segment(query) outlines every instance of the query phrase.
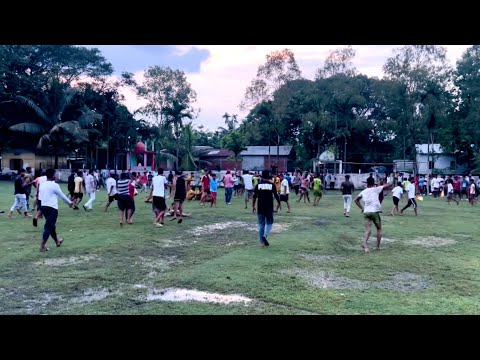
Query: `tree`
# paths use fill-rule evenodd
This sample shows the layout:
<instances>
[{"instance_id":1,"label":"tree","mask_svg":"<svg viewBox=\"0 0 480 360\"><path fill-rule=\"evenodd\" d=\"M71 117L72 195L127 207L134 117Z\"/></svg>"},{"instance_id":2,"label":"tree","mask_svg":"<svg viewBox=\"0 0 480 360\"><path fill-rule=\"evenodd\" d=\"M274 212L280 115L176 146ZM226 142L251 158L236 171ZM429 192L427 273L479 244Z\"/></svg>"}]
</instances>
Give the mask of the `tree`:
<instances>
[{"instance_id":1,"label":"tree","mask_svg":"<svg viewBox=\"0 0 480 360\"><path fill-rule=\"evenodd\" d=\"M189 109L186 105L175 100L173 100L171 105L163 108L162 113L165 117L164 128L169 130L172 134L176 142L176 169L178 169L178 161L180 144L179 141L182 134L183 128L183 119L187 118L189 119L193 119L193 116Z\"/></svg>"},{"instance_id":2,"label":"tree","mask_svg":"<svg viewBox=\"0 0 480 360\"><path fill-rule=\"evenodd\" d=\"M323 67L317 70L315 77L316 80L331 77L336 75L343 74L347 76L355 76L358 72L354 66L352 61L356 54L356 52L351 46L347 46L347 47L330 51L328 56Z\"/></svg>"},{"instance_id":3,"label":"tree","mask_svg":"<svg viewBox=\"0 0 480 360\"><path fill-rule=\"evenodd\" d=\"M36 116L37 122L24 122L14 125L9 128L12 131L41 135L36 148L40 149L49 148L55 155L55 167L58 168L58 155L68 149L71 143L78 145L89 141L89 135L86 128L101 120L102 116L87 108L82 109L81 114L74 120L67 120L63 118L63 114L66 108L70 103L77 92L72 88L53 80L48 90L44 95L44 100L43 104L37 104L32 99L18 95L15 97L16 101L27 106L33 110Z\"/></svg>"},{"instance_id":4,"label":"tree","mask_svg":"<svg viewBox=\"0 0 480 360\"><path fill-rule=\"evenodd\" d=\"M222 140L222 147L226 148L234 152L235 160L238 160L240 152L245 151L245 147L242 134L238 131L232 131L227 134Z\"/></svg>"},{"instance_id":5,"label":"tree","mask_svg":"<svg viewBox=\"0 0 480 360\"><path fill-rule=\"evenodd\" d=\"M221 117L225 119L226 128L222 127L219 127L220 132L225 135L230 132L235 130L238 123L237 119L237 115L231 115L231 116L227 113L226 113Z\"/></svg>"},{"instance_id":6,"label":"tree","mask_svg":"<svg viewBox=\"0 0 480 360\"><path fill-rule=\"evenodd\" d=\"M183 141L185 152L185 156L183 157L182 164L185 170L190 170L197 168L193 154L194 152L193 148L195 141L195 133L193 129L193 124L190 122L183 127Z\"/></svg>"},{"instance_id":7,"label":"tree","mask_svg":"<svg viewBox=\"0 0 480 360\"><path fill-rule=\"evenodd\" d=\"M187 81L185 73L180 70L174 70L169 67L154 66L145 70L143 83L136 86L138 96L147 100L148 104L140 111L147 115L153 116L156 120L158 126L163 126L163 121L164 109L174 107L174 102L182 105L192 116L198 111L191 105L197 100L197 95L190 85ZM132 83L132 78L127 74L123 74L126 83Z\"/></svg>"},{"instance_id":8,"label":"tree","mask_svg":"<svg viewBox=\"0 0 480 360\"><path fill-rule=\"evenodd\" d=\"M405 98L406 108L403 134L404 146L404 155L408 144L414 159L416 156L415 144L420 140L426 139L421 129L425 126L425 118L429 117L422 113L421 104L421 100L428 88L432 84L446 92L448 87L451 83L452 70L446 57L446 50L444 47L431 45L412 45L393 50L393 56L388 59L383 68L386 78L392 80L397 81L404 85L406 89Z\"/></svg>"},{"instance_id":9,"label":"tree","mask_svg":"<svg viewBox=\"0 0 480 360\"><path fill-rule=\"evenodd\" d=\"M241 111L249 109L258 104L265 101L272 100L273 94L283 85L289 81L295 80L301 78L301 72L296 62L293 52L289 49L285 49L281 51L275 51L266 56L266 63L258 68L256 77L247 88L244 98L240 105Z\"/></svg>"},{"instance_id":10,"label":"tree","mask_svg":"<svg viewBox=\"0 0 480 360\"><path fill-rule=\"evenodd\" d=\"M480 116L480 45L474 45L466 50L457 64L454 82L458 90L456 101L452 104L450 125L445 127L444 133L441 133L444 143L448 149L459 154L459 158L467 163L471 170L480 153L480 129L478 125L478 120Z\"/></svg>"}]
</instances>

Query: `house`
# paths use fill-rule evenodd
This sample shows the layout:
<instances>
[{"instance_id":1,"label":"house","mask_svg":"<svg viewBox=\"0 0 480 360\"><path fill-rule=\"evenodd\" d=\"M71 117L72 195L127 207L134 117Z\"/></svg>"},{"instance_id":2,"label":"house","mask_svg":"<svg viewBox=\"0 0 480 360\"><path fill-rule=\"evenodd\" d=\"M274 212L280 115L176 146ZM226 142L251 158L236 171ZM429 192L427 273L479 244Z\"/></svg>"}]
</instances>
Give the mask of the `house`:
<instances>
[{"instance_id":1,"label":"house","mask_svg":"<svg viewBox=\"0 0 480 360\"><path fill-rule=\"evenodd\" d=\"M425 144L416 144L416 160L418 172L420 174L431 174L433 168L433 174L463 174L466 170L465 166L458 164L454 153L449 153L442 148L440 144ZM428 160L428 154L430 149L430 157ZM433 156L433 162L432 159L432 154Z\"/></svg>"},{"instance_id":2,"label":"house","mask_svg":"<svg viewBox=\"0 0 480 360\"><path fill-rule=\"evenodd\" d=\"M196 149L200 163L200 166L213 170L239 169L241 166L241 162L233 160L235 155L233 151L226 149L220 149L206 148L204 149Z\"/></svg>"},{"instance_id":3,"label":"house","mask_svg":"<svg viewBox=\"0 0 480 360\"><path fill-rule=\"evenodd\" d=\"M12 149L3 152L1 159L1 168L8 168L17 171L22 168L30 167L38 171L39 170L46 169L55 166L55 155L38 155L30 150L22 149ZM69 159L65 156L58 156L58 168L68 168Z\"/></svg>"},{"instance_id":4,"label":"house","mask_svg":"<svg viewBox=\"0 0 480 360\"><path fill-rule=\"evenodd\" d=\"M272 170L272 166L277 166L277 172L285 172L292 168L291 163L294 159L295 153L292 146L280 146L278 157L277 154L277 146L249 146L239 154L241 155L243 160L241 168L253 171Z\"/></svg>"}]
</instances>

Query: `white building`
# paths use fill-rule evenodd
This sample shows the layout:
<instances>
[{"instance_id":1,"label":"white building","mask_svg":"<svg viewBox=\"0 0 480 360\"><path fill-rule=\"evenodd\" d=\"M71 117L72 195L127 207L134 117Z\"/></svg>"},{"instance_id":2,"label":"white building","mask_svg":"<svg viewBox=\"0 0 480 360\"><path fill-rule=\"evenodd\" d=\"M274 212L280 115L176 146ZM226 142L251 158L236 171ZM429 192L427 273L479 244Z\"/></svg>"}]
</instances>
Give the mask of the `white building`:
<instances>
[{"instance_id":1,"label":"white building","mask_svg":"<svg viewBox=\"0 0 480 360\"><path fill-rule=\"evenodd\" d=\"M420 174L431 174L433 168L433 173L448 174L462 174L466 170L465 166L457 164L456 158L455 154L445 151L440 144L430 144L430 148L428 144L416 144L416 160L418 172ZM429 151L430 149L430 157L428 158ZM433 160L431 159L433 154ZM430 160L430 166L428 165Z\"/></svg>"}]
</instances>

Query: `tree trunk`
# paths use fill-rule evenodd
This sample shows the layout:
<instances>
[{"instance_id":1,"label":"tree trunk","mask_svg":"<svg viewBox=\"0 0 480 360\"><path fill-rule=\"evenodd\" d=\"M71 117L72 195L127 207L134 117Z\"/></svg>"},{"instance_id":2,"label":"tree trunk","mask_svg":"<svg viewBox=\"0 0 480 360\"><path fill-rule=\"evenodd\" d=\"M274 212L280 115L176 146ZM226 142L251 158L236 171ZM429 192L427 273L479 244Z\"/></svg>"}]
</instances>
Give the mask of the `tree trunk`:
<instances>
[{"instance_id":1,"label":"tree trunk","mask_svg":"<svg viewBox=\"0 0 480 360\"><path fill-rule=\"evenodd\" d=\"M55 156L54 165L54 169L58 169L58 155L56 151Z\"/></svg>"},{"instance_id":2,"label":"tree trunk","mask_svg":"<svg viewBox=\"0 0 480 360\"><path fill-rule=\"evenodd\" d=\"M278 174L278 169L280 161L279 160L279 147L280 139L280 135L281 134L277 133L277 165L276 163L277 168L277 172Z\"/></svg>"}]
</instances>

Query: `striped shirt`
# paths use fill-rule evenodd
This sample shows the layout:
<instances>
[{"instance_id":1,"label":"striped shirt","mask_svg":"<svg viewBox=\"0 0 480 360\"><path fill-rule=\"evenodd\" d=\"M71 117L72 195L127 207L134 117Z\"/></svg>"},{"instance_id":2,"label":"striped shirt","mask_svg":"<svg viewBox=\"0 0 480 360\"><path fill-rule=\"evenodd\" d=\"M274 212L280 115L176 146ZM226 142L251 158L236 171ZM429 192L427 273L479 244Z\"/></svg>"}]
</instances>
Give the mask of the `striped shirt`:
<instances>
[{"instance_id":1,"label":"striped shirt","mask_svg":"<svg viewBox=\"0 0 480 360\"><path fill-rule=\"evenodd\" d=\"M118 180L117 185L117 191L118 195L129 195L129 187L130 181L129 179L125 179L123 180Z\"/></svg>"}]
</instances>

